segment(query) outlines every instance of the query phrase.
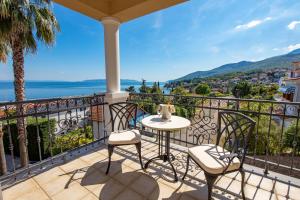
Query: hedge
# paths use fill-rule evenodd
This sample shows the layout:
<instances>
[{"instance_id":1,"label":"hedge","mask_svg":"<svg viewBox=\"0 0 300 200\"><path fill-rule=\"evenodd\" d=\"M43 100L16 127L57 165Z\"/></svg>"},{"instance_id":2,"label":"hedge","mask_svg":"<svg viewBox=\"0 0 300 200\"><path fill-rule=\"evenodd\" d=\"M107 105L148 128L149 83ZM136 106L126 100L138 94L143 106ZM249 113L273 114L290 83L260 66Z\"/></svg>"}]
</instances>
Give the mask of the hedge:
<instances>
[{"instance_id":1,"label":"hedge","mask_svg":"<svg viewBox=\"0 0 300 200\"><path fill-rule=\"evenodd\" d=\"M36 161L40 160L39 153L37 138L37 127L38 127L40 139L41 139L40 143L42 160L50 156L50 143L49 132L50 132L51 135L54 134L55 127L56 121L55 119L50 119L49 122L50 127L50 131L48 132L48 121L49 120L40 118L39 117L37 125L34 118L27 118L27 126L26 131L27 129L28 150L29 160L32 161ZM9 127L10 125L10 131L11 133L13 146L14 156L20 156L18 140L18 136L17 127L16 121L11 121ZM9 144L8 125L4 125L3 128L4 136L3 138L5 153L10 155L11 153L9 149Z\"/></svg>"}]
</instances>

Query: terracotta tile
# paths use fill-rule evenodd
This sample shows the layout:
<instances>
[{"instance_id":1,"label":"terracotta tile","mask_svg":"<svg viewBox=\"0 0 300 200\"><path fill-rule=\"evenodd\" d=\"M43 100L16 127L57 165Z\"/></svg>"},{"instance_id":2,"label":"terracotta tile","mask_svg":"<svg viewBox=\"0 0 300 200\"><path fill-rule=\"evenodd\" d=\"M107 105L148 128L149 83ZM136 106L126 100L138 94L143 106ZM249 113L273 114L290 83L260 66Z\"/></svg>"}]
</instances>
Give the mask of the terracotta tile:
<instances>
[{"instance_id":1,"label":"terracotta tile","mask_svg":"<svg viewBox=\"0 0 300 200\"><path fill-rule=\"evenodd\" d=\"M146 198L137 193L132 190L127 188L128 189L126 189L113 199L116 200L141 200L146 199Z\"/></svg>"},{"instance_id":2,"label":"terracotta tile","mask_svg":"<svg viewBox=\"0 0 300 200\"><path fill-rule=\"evenodd\" d=\"M35 192L39 190L39 187L37 183L32 179L29 179L23 182L18 183L15 185L3 191L3 197L5 200L14 199L18 199L16 198L21 197L25 194Z\"/></svg>"},{"instance_id":3,"label":"terracotta tile","mask_svg":"<svg viewBox=\"0 0 300 200\"><path fill-rule=\"evenodd\" d=\"M88 195L89 191L80 185L81 184L76 183L65 189L56 194L51 197L54 200L59 200L68 199L77 200L81 199L87 195Z\"/></svg>"},{"instance_id":4,"label":"terracotta tile","mask_svg":"<svg viewBox=\"0 0 300 200\"><path fill-rule=\"evenodd\" d=\"M158 184L156 180L150 176L144 174L140 176L139 176L137 180L136 180L130 185L130 189L131 189L140 194L144 196L144 197L148 197L152 191L153 191L155 187L158 187Z\"/></svg>"}]
</instances>

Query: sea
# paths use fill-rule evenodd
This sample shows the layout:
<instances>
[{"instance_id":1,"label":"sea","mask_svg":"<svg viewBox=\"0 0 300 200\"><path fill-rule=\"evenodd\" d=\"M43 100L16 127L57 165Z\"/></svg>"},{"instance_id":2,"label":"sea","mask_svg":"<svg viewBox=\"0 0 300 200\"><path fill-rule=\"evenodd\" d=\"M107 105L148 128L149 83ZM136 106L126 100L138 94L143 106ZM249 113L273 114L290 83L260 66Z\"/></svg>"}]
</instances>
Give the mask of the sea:
<instances>
[{"instance_id":1,"label":"sea","mask_svg":"<svg viewBox=\"0 0 300 200\"><path fill-rule=\"evenodd\" d=\"M64 97L76 96L85 95L91 95L101 93L106 91L106 80L87 80L85 81L71 81L73 82L67 81L25 81L25 92L26 100L37 99ZM14 89L14 85L12 81L0 81L0 102L6 102L15 100ZM138 92L141 85L141 81L129 80L121 80L121 89L124 90L130 86L134 86L136 91ZM160 85L165 92L169 92L162 87L166 84L160 81ZM154 82L146 82L146 86L152 86Z\"/></svg>"}]
</instances>

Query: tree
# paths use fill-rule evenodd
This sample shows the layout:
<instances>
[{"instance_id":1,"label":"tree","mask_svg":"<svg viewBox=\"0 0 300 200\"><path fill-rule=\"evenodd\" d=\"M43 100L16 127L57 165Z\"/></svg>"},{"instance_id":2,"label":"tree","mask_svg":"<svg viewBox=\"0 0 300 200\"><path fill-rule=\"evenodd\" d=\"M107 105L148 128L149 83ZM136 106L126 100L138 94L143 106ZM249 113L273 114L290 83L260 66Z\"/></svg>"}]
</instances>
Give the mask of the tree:
<instances>
[{"instance_id":1,"label":"tree","mask_svg":"<svg viewBox=\"0 0 300 200\"><path fill-rule=\"evenodd\" d=\"M211 90L208 84L204 83L200 83L200 85L199 83L195 90L196 94L205 95L209 94L211 91Z\"/></svg>"},{"instance_id":2,"label":"tree","mask_svg":"<svg viewBox=\"0 0 300 200\"><path fill-rule=\"evenodd\" d=\"M130 86L124 90L130 93L135 93L136 91L135 92L135 87L134 86Z\"/></svg>"},{"instance_id":3,"label":"tree","mask_svg":"<svg viewBox=\"0 0 300 200\"><path fill-rule=\"evenodd\" d=\"M157 83L158 82L154 82L152 88L151 89L151 93L157 94L161 94L162 92L159 86L159 82Z\"/></svg>"},{"instance_id":4,"label":"tree","mask_svg":"<svg viewBox=\"0 0 300 200\"><path fill-rule=\"evenodd\" d=\"M232 89L232 94L237 98L244 97L250 95L251 91L251 87L250 83L249 83L245 81L241 81L237 83Z\"/></svg>"},{"instance_id":5,"label":"tree","mask_svg":"<svg viewBox=\"0 0 300 200\"><path fill-rule=\"evenodd\" d=\"M181 86L178 86L174 89L173 89L171 93L175 95L180 95L184 96L187 95L187 92L185 88Z\"/></svg>"},{"instance_id":6,"label":"tree","mask_svg":"<svg viewBox=\"0 0 300 200\"><path fill-rule=\"evenodd\" d=\"M59 31L59 25L52 11L50 0L26 0L28 1L20 0L2 0L0 4L0 61L6 62L8 56L12 53L14 78L15 99L17 103L25 100L24 77L24 56L26 52L35 53L37 50L37 40L49 46L54 44L56 32ZM23 118L17 118L19 145L21 161L21 166L28 166L28 160L26 146L26 120ZM24 111L21 104L18 104L16 108L17 115L21 116Z\"/></svg>"},{"instance_id":7,"label":"tree","mask_svg":"<svg viewBox=\"0 0 300 200\"><path fill-rule=\"evenodd\" d=\"M142 83L140 88L139 89L140 93L149 93L151 89L152 88L149 88L146 84L146 80L144 79L142 79Z\"/></svg>"}]
</instances>

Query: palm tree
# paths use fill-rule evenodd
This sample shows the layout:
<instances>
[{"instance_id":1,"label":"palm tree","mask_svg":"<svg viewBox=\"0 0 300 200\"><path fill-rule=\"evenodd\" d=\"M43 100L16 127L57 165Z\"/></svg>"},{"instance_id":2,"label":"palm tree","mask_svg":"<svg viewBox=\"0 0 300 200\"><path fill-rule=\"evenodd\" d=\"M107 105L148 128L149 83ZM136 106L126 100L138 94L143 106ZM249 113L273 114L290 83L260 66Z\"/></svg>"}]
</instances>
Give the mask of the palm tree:
<instances>
[{"instance_id":1,"label":"palm tree","mask_svg":"<svg viewBox=\"0 0 300 200\"><path fill-rule=\"evenodd\" d=\"M15 98L16 102L21 102L25 100L24 79L24 56L26 52L35 53L37 50L37 40L49 46L54 44L56 32L59 31L59 25L52 11L52 5L51 0L0 0L0 61L6 62L8 55L12 54L14 78ZM21 164L23 167L28 165L28 157L26 147L26 120L23 118L17 118L19 145ZM24 111L22 104L17 104L16 109L17 115L20 116Z\"/></svg>"}]
</instances>

